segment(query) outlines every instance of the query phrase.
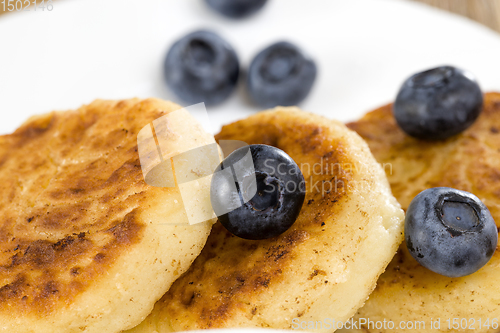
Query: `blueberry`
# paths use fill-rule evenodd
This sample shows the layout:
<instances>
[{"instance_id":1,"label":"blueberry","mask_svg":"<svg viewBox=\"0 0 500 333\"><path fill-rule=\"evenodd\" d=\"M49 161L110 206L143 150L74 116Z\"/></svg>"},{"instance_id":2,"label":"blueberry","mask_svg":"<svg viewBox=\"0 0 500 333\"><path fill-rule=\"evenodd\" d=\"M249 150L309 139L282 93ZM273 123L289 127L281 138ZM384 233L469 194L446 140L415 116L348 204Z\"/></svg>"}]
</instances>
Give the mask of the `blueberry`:
<instances>
[{"instance_id":1,"label":"blueberry","mask_svg":"<svg viewBox=\"0 0 500 333\"><path fill-rule=\"evenodd\" d=\"M247 88L251 99L259 106L265 108L273 107L278 105L285 106L291 106L296 105L306 98L310 91L316 78L317 70L315 62L303 53L299 48L292 44L287 42L278 42L268 47L259 53L252 61L249 68L247 79Z\"/></svg>"},{"instance_id":2,"label":"blueberry","mask_svg":"<svg viewBox=\"0 0 500 333\"><path fill-rule=\"evenodd\" d=\"M488 262L495 251L498 240L498 231L494 221L488 209L476 196L467 192L445 187L438 187L425 190L416 196L408 207L405 223L405 240L410 254L423 266L437 273L450 277L459 277L471 274L478 270Z\"/></svg>"},{"instance_id":3,"label":"blueberry","mask_svg":"<svg viewBox=\"0 0 500 333\"><path fill-rule=\"evenodd\" d=\"M415 74L405 81L398 94L394 106L394 115L399 126L408 134L419 139L430 140L442 140L457 134L463 131L473 124L481 112L483 103L483 96L480 88L473 76L469 72L450 66L442 66Z\"/></svg>"},{"instance_id":4,"label":"blueberry","mask_svg":"<svg viewBox=\"0 0 500 333\"><path fill-rule=\"evenodd\" d=\"M237 149L221 162L214 173L211 184L211 200L212 206L222 225L233 234L242 238L255 240L271 238L283 233L291 227L299 215L305 196L305 184L303 175L294 160L283 151L275 147L264 145L251 145Z\"/></svg>"},{"instance_id":5,"label":"blueberry","mask_svg":"<svg viewBox=\"0 0 500 333\"><path fill-rule=\"evenodd\" d=\"M249 16L253 14L259 10L266 4L267 0L206 0L207 3L211 8L227 17L235 19L241 18Z\"/></svg>"},{"instance_id":6,"label":"blueberry","mask_svg":"<svg viewBox=\"0 0 500 333\"><path fill-rule=\"evenodd\" d=\"M192 104L203 102L208 105L218 104L226 99L235 89L239 74L239 62L236 54L232 47L223 39L212 31L201 30L189 34L174 43L168 52L164 64L164 75L168 86L179 98L188 103Z\"/></svg>"}]
</instances>

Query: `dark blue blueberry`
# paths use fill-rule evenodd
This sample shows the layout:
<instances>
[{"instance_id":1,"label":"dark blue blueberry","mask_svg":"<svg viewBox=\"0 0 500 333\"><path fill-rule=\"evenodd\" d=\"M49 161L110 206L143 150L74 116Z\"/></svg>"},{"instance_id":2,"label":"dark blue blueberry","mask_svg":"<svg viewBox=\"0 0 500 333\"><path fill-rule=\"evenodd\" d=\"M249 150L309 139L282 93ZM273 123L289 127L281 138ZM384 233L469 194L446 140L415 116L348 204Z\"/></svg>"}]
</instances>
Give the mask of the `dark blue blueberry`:
<instances>
[{"instance_id":1,"label":"dark blue blueberry","mask_svg":"<svg viewBox=\"0 0 500 333\"><path fill-rule=\"evenodd\" d=\"M265 145L251 145L237 149L226 158L218 167L214 173L211 184L211 200L212 206L222 225L233 234L242 238L255 240L271 238L281 234L291 227L299 215L305 196L305 184L303 176L297 165L289 155L277 148Z\"/></svg>"},{"instance_id":2,"label":"dark blue blueberry","mask_svg":"<svg viewBox=\"0 0 500 333\"><path fill-rule=\"evenodd\" d=\"M168 52L164 64L164 74L168 87L181 99L185 102L192 104L203 102L208 105L218 104L226 99L235 89L239 74L239 62L236 53L230 45L216 33L209 31L201 30L189 34L174 43Z\"/></svg>"},{"instance_id":3,"label":"dark blue blueberry","mask_svg":"<svg viewBox=\"0 0 500 333\"><path fill-rule=\"evenodd\" d=\"M477 197L470 193L450 188L442 187L425 190L417 195L413 200L408 208L405 223L405 240L410 254L423 266L437 273L450 277L460 277L474 273L486 264L490 259L495 251L498 240L498 231L494 221L488 209Z\"/></svg>"},{"instance_id":4,"label":"dark blue blueberry","mask_svg":"<svg viewBox=\"0 0 500 333\"><path fill-rule=\"evenodd\" d=\"M246 17L251 15L258 11L266 4L267 0L206 0L207 3L211 8L227 17L235 19Z\"/></svg>"},{"instance_id":5,"label":"dark blue blueberry","mask_svg":"<svg viewBox=\"0 0 500 333\"><path fill-rule=\"evenodd\" d=\"M430 140L442 140L462 132L474 123L482 110L483 96L480 87L474 78L469 72L450 66L442 66L415 74L405 81L398 94L393 109L396 120L400 127L408 134L419 139Z\"/></svg>"},{"instance_id":6,"label":"dark blue blueberry","mask_svg":"<svg viewBox=\"0 0 500 333\"><path fill-rule=\"evenodd\" d=\"M304 54L301 49L290 43L286 42L278 42L261 51L253 60L250 65L247 78L247 89L252 100L261 107L266 108L278 106L291 106L296 105L306 98L310 91L316 78L317 70L315 62Z\"/></svg>"}]
</instances>

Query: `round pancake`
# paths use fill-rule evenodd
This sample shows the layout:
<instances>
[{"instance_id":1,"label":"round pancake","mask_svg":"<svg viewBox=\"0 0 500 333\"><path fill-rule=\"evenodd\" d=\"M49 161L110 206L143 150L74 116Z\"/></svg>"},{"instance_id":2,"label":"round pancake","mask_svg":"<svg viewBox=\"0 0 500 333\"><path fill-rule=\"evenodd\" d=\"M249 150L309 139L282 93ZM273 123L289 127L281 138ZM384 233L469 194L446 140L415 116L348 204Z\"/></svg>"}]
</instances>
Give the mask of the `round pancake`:
<instances>
[{"instance_id":1,"label":"round pancake","mask_svg":"<svg viewBox=\"0 0 500 333\"><path fill-rule=\"evenodd\" d=\"M31 118L11 135L0 136L0 279L0 332L115 332L135 326L143 320L174 280L186 270L201 250L207 239L211 226L210 222L193 225L173 225L185 218L179 188L153 188L144 182L138 153L137 136L140 129L159 117L180 108L177 104L151 99L143 100L134 99L119 101L96 101L75 111L57 112ZM196 134L202 142L214 142L214 137L206 133L190 118L182 126ZM181 130L180 125L171 127L172 133Z\"/></svg>"},{"instance_id":2,"label":"round pancake","mask_svg":"<svg viewBox=\"0 0 500 333\"><path fill-rule=\"evenodd\" d=\"M375 160L361 138L342 124L291 107L262 112L222 128L216 140L241 140L249 144L266 144L280 148L290 155L301 169L306 181L306 197L298 219L290 229L281 235L267 240L245 240L232 235L216 222L202 252L187 272L176 281L143 323L129 332L161 332L210 328L247 327L260 327L289 329L308 321L329 318L346 321L362 305L374 287L377 279L393 256L402 238L403 211L391 193L382 168ZM332 332L325 322L324 332Z\"/></svg>"},{"instance_id":3,"label":"round pancake","mask_svg":"<svg viewBox=\"0 0 500 333\"><path fill-rule=\"evenodd\" d=\"M441 142L424 142L405 135L397 126L392 114L392 106L388 105L367 114L360 120L347 126L357 131L368 143L374 155L379 162L392 165L392 171L385 169L394 194L405 210L413 198L424 189L443 186L468 191L479 197L489 209L498 226L500 226L500 93L485 94L484 110L478 119L471 127L461 134ZM457 318L459 324L478 332L499 332L499 327L494 324L494 318L500 326L500 249L498 248L487 265L471 275L459 278L449 278L430 271L417 263L411 256L403 243L397 254L379 280L376 288L363 308L361 308L354 319L367 318L373 321L393 320L396 329L378 329L364 326L359 332L401 332L398 326L401 321L422 321L426 324L410 331L425 332L462 332L464 329L448 329L448 318L453 326L453 319ZM440 329L430 327L431 317L433 321L440 319L441 325Z\"/></svg>"}]
</instances>

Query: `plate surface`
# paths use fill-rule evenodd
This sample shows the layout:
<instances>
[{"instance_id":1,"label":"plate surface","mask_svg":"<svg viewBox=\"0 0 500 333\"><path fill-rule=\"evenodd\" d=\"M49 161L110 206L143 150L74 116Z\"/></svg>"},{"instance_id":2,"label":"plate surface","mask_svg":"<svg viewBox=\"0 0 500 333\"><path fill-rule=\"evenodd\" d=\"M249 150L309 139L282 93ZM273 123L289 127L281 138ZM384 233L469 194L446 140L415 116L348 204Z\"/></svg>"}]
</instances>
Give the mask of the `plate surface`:
<instances>
[{"instance_id":1,"label":"plate surface","mask_svg":"<svg viewBox=\"0 0 500 333\"><path fill-rule=\"evenodd\" d=\"M318 62L319 76L311 95L300 105L303 109L344 121L356 119L369 110L393 99L403 80L414 72L441 64L450 64L469 69L477 76L484 90L500 90L499 62L500 56L500 36L472 21L411 2L391 0L342 0L271 0L257 15L242 21L228 20L209 10L202 0L68 0L54 2L52 11L32 11L5 15L0 18L0 134L11 132L29 116L34 114L77 107L96 98L112 99L149 96L178 101L165 87L161 71L164 55L173 41L196 28L210 28L218 32L230 42L239 54L242 65L246 68L254 55L269 44L279 40L289 40L303 47ZM242 83L237 92L222 105L209 109L213 131L217 132L221 125L259 111L247 101Z\"/></svg>"}]
</instances>

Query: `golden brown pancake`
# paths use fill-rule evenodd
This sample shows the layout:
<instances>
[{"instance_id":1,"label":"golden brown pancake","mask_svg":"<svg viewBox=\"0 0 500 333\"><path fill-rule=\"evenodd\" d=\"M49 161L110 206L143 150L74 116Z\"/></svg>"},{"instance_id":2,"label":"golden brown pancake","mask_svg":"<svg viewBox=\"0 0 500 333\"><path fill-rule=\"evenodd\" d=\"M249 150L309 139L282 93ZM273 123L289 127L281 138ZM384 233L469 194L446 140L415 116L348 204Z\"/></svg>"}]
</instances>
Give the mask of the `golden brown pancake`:
<instances>
[{"instance_id":1,"label":"golden brown pancake","mask_svg":"<svg viewBox=\"0 0 500 333\"><path fill-rule=\"evenodd\" d=\"M208 222L191 226L173 224L183 218L182 204L175 205L174 200L181 202L178 188L160 188L148 186L144 181L139 160L137 141L137 133L152 121L179 108L176 104L153 99L118 101L98 100L75 111L57 112L31 118L12 134L0 137L0 331L12 332L115 332L135 326L150 312L154 304L164 293L175 279L185 271L202 249L212 225ZM197 134L199 140L209 142L214 138L204 132L194 121L188 128Z\"/></svg>"},{"instance_id":2,"label":"golden brown pancake","mask_svg":"<svg viewBox=\"0 0 500 333\"><path fill-rule=\"evenodd\" d=\"M129 332L161 332L210 328L255 327L287 329L307 325L307 321L331 318L346 320L362 305L373 288L377 279L393 256L402 238L403 213L390 190L382 168L378 165L361 138L338 122L292 108L276 108L223 127L216 140L241 140L249 144L266 144L280 148L290 155L301 169L306 181L306 197L298 219L290 229L275 238L255 241L242 239L230 234L220 223L216 223L202 252L187 272L173 284L143 323ZM325 326L321 331L330 333L335 329Z\"/></svg>"},{"instance_id":3,"label":"golden brown pancake","mask_svg":"<svg viewBox=\"0 0 500 333\"><path fill-rule=\"evenodd\" d=\"M432 187L451 187L471 192L480 198L489 209L498 226L500 226L500 93L490 93L485 95L484 109L476 122L468 129L461 134L440 142L426 142L409 137L399 129L392 114L392 106L388 105L367 114L360 120L348 125L367 141L374 155L380 163L390 164L393 168L385 168L392 190L404 209L419 192ZM459 278L449 278L430 271L417 263L411 256L404 243L384 273L379 279L376 288L365 305L354 318L358 323L360 318L369 319L373 322L387 320L394 321L394 329L383 329L364 326L359 332L401 332L406 330L399 328L400 321L416 323L413 328L405 331L420 332L462 332L466 329L453 329L453 326L474 329L474 332L498 332L500 323L500 252L499 247L488 264L471 275ZM440 318L440 329L431 326L431 317L434 322ZM458 324L454 324L455 317Z\"/></svg>"}]
</instances>

